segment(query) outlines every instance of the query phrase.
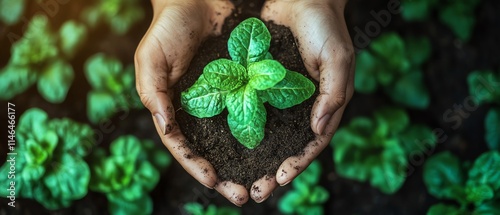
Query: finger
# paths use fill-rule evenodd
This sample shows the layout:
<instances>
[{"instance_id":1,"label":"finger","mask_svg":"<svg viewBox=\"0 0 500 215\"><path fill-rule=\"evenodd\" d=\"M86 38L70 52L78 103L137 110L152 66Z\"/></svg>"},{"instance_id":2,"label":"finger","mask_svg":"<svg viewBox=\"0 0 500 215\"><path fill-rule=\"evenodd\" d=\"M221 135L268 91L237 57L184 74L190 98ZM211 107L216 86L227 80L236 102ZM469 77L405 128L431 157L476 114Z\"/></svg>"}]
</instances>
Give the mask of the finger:
<instances>
[{"instance_id":1,"label":"finger","mask_svg":"<svg viewBox=\"0 0 500 215\"><path fill-rule=\"evenodd\" d=\"M241 185L228 181L223 181L225 182L220 182L215 185L215 190L218 190L217 191L231 202L237 206L240 207L245 203L248 201L248 193L245 187Z\"/></svg>"},{"instance_id":2,"label":"finger","mask_svg":"<svg viewBox=\"0 0 500 215\"><path fill-rule=\"evenodd\" d=\"M212 14L210 18L210 23L212 26L212 30L211 34L214 35L220 35L225 18L229 16L233 11L234 9L234 5L228 0L219 0L212 2L211 10L212 9L213 11L209 13Z\"/></svg>"},{"instance_id":3,"label":"finger","mask_svg":"<svg viewBox=\"0 0 500 215\"><path fill-rule=\"evenodd\" d=\"M327 59L320 63L320 77L319 94L312 109L311 120L311 127L314 132L319 135L324 134L325 128L335 112L347 103L350 98L347 93L347 88L349 81L349 77L354 64L354 57L352 53L343 49L336 49L332 55L327 54L334 57Z\"/></svg>"},{"instance_id":4,"label":"finger","mask_svg":"<svg viewBox=\"0 0 500 215\"><path fill-rule=\"evenodd\" d=\"M164 135L160 134L161 139L163 143L171 153L173 157L177 160L186 171L198 181L205 186L213 190L217 180L217 175L213 167L207 160L192 153L192 151L188 148L186 144L187 140L181 132L178 126L175 126L171 133ZM161 132L161 129L157 122L156 118L153 117L154 124L158 132Z\"/></svg>"},{"instance_id":5,"label":"finger","mask_svg":"<svg viewBox=\"0 0 500 215\"><path fill-rule=\"evenodd\" d=\"M272 193L276 188L279 185L276 181L276 177L272 176L272 177L266 175L255 182L250 190L250 195L253 200L258 203L260 203L266 200Z\"/></svg>"},{"instance_id":6,"label":"finger","mask_svg":"<svg viewBox=\"0 0 500 215\"><path fill-rule=\"evenodd\" d=\"M276 180L279 185L283 186L289 183L305 169L319 154L329 143L333 135L333 133L322 135L318 135L315 140L311 141L304 149L304 153L298 156L293 156L288 158L282 163L278 169L276 176ZM328 130L335 131L338 127L340 121L345 108L345 105L340 110L335 113L331 119L327 127Z\"/></svg>"}]
</instances>

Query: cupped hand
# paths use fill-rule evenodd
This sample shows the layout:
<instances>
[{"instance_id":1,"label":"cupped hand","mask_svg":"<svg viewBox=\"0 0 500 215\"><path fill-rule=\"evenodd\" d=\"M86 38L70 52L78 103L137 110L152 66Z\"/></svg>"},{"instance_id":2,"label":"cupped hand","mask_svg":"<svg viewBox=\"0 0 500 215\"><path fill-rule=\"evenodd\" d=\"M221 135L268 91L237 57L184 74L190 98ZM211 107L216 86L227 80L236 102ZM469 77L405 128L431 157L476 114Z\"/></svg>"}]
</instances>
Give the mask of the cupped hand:
<instances>
[{"instance_id":1,"label":"cupped hand","mask_svg":"<svg viewBox=\"0 0 500 215\"><path fill-rule=\"evenodd\" d=\"M189 148L185 146L186 139L177 125L175 118L175 111L171 100L172 92L171 88L186 71L194 55L200 44L207 36L219 34L225 18L230 15L234 7L228 0L152 0L154 14L152 22L148 30L138 46L135 56L136 78L136 87L142 102L151 111L156 129L164 144L178 162L182 165L185 170L206 187L214 188L236 205L241 205L248 200L248 193L244 187L230 182L219 182L215 171L210 163L202 157L194 156Z\"/></svg>"},{"instance_id":2,"label":"cupped hand","mask_svg":"<svg viewBox=\"0 0 500 215\"><path fill-rule=\"evenodd\" d=\"M334 133L337 129L345 108L353 93L353 83L355 64L354 49L346 25L344 17L344 10L347 0L268 0L263 7L261 15L264 20L289 27L296 39L297 45L306 68L310 75L320 83L319 94L312 109L311 118L311 127L316 136L315 140L310 142L306 147L303 155L290 157L283 162L279 168L275 177L271 178L262 177L252 185L260 189L251 189L251 197L257 202L263 202L278 185L284 186L290 182L308 166L329 143Z\"/></svg>"}]
</instances>

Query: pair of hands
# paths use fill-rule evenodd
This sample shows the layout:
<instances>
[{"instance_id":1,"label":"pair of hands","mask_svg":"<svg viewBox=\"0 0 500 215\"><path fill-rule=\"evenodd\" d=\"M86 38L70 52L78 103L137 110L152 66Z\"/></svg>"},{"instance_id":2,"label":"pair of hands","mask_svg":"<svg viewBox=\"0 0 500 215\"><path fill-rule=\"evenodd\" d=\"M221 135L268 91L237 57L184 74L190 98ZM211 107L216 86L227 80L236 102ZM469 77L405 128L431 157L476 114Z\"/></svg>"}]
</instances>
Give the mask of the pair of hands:
<instances>
[{"instance_id":1,"label":"pair of hands","mask_svg":"<svg viewBox=\"0 0 500 215\"><path fill-rule=\"evenodd\" d=\"M209 188L214 188L234 204L240 206L248 201L249 193L243 186L235 183L218 181L216 172L208 161L201 157L186 159L185 155L191 154L190 149L184 146L186 140L175 120L175 110L172 104L172 87L186 71L198 47L207 36L220 34L224 19L232 13L234 7L229 0L152 0L154 15L151 25L139 45L135 55L137 89L142 102L151 111L156 128L164 144L185 170L202 184ZM250 197L259 203L267 199L278 185L286 185L305 169L328 144L338 126L345 108L353 93L354 63L354 51L344 19L344 8L347 0L267 0L260 15L263 20L270 21L289 27L295 37L306 68L311 76L320 83L320 93L312 109L311 118L311 127L317 138L306 146L304 155L288 158L282 163L275 176L270 179L265 176L252 184L260 188L260 193L251 188ZM293 166L302 167L298 171Z\"/></svg>"}]
</instances>

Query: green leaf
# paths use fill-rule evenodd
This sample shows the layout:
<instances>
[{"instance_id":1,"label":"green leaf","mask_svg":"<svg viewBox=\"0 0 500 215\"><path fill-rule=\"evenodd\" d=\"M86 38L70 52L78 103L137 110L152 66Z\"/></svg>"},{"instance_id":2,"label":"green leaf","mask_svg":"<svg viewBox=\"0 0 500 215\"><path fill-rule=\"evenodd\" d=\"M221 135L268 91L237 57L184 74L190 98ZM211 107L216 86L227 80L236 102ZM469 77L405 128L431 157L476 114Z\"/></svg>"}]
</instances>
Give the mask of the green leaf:
<instances>
[{"instance_id":1,"label":"green leaf","mask_svg":"<svg viewBox=\"0 0 500 215\"><path fill-rule=\"evenodd\" d=\"M25 5L25 1L23 0L0 0L0 20L6 24L11 25L15 24L20 20L21 16L23 13Z\"/></svg>"},{"instance_id":2,"label":"green leaf","mask_svg":"<svg viewBox=\"0 0 500 215\"><path fill-rule=\"evenodd\" d=\"M404 20L409 21L423 21L429 18L429 11L431 11L431 7L434 2L433 0L405 0L403 1L402 2L402 9L403 7L402 14L401 14Z\"/></svg>"},{"instance_id":3,"label":"green leaf","mask_svg":"<svg viewBox=\"0 0 500 215\"><path fill-rule=\"evenodd\" d=\"M90 91L87 96L87 115L89 119L92 123L98 123L100 120L109 118L114 114L117 109L116 99L113 95L106 92L100 91Z\"/></svg>"},{"instance_id":4,"label":"green leaf","mask_svg":"<svg viewBox=\"0 0 500 215\"><path fill-rule=\"evenodd\" d=\"M133 162L135 162L143 151L141 144L139 138L138 140L135 136L129 135L125 136L122 136L117 139L113 141L110 147L110 151L112 156L118 156L118 157L122 156Z\"/></svg>"},{"instance_id":5,"label":"green leaf","mask_svg":"<svg viewBox=\"0 0 500 215\"><path fill-rule=\"evenodd\" d=\"M391 78L396 74L402 74L406 72L410 69L410 63L406 56L406 50L404 41L397 33L393 32L389 32L383 34L374 40L370 46L373 55L377 56L385 65L384 69L387 71L380 71L376 73L377 78L382 85L386 85L392 82Z\"/></svg>"},{"instance_id":6,"label":"green leaf","mask_svg":"<svg viewBox=\"0 0 500 215\"><path fill-rule=\"evenodd\" d=\"M190 202L183 205L183 209L189 214L194 215L204 215L204 209L202 205L196 202Z\"/></svg>"},{"instance_id":7,"label":"green leaf","mask_svg":"<svg viewBox=\"0 0 500 215\"><path fill-rule=\"evenodd\" d=\"M51 126L56 132L58 136L62 139L63 145L62 147L64 151L70 152L83 157L87 155L94 146L95 148L94 136L94 132L92 128L88 125L75 122L67 118L61 119L53 119L51 122Z\"/></svg>"},{"instance_id":8,"label":"green leaf","mask_svg":"<svg viewBox=\"0 0 500 215\"><path fill-rule=\"evenodd\" d=\"M64 23L59 30L60 46L63 54L70 58L72 58L84 42L87 36L87 31L86 26L73 20L69 20Z\"/></svg>"},{"instance_id":9,"label":"green leaf","mask_svg":"<svg viewBox=\"0 0 500 215\"><path fill-rule=\"evenodd\" d=\"M111 28L113 32L119 35L123 35L128 32L133 25L139 21L144 18L144 11L142 7L138 6L128 6L123 9L117 16L114 16L108 17L108 21L111 26Z\"/></svg>"},{"instance_id":10,"label":"green leaf","mask_svg":"<svg viewBox=\"0 0 500 215\"><path fill-rule=\"evenodd\" d=\"M18 66L13 64L9 64L0 70L0 80L2 80L0 83L0 92L4 92L0 94L0 100L9 100L28 89L36 80L38 74L34 72L28 67L22 66Z\"/></svg>"},{"instance_id":11,"label":"green leaf","mask_svg":"<svg viewBox=\"0 0 500 215\"><path fill-rule=\"evenodd\" d=\"M392 100L398 103L402 104L411 108L420 109L425 109L429 106L430 102L430 96L428 91L424 83L423 76L421 71L415 70L417 71L412 71L403 75L399 80L395 81L395 84L385 90Z\"/></svg>"},{"instance_id":12,"label":"green leaf","mask_svg":"<svg viewBox=\"0 0 500 215\"><path fill-rule=\"evenodd\" d=\"M148 192L152 190L156 186L159 181L160 177L160 175L158 171L151 163L147 161L144 161L140 163L140 164L137 171L134 176L134 183L136 183L140 184L142 188L141 190L144 192Z\"/></svg>"},{"instance_id":13,"label":"green leaf","mask_svg":"<svg viewBox=\"0 0 500 215\"><path fill-rule=\"evenodd\" d=\"M314 186L310 195L309 196L309 203L314 205L315 204L320 204L324 203L328 200L329 196L329 195L328 191L324 188L320 186Z\"/></svg>"},{"instance_id":14,"label":"green leaf","mask_svg":"<svg viewBox=\"0 0 500 215\"><path fill-rule=\"evenodd\" d=\"M356 73L354 82L355 90L358 92L366 94L373 93L375 92L378 86L377 78L373 78L381 68L381 61L375 57L368 51L361 51L356 58Z\"/></svg>"},{"instance_id":15,"label":"green leaf","mask_svg":"<svg viewBox=\"0 0 500 215\"><path fill-rule=\"evenodd\" d=\"M429 38L425 37L410 37L405 39L406 48L406 52L410 61L413 67L414 66L419 66L428 60L430 56L432 51L432 47Z\"/></svg>"},{"instance_id":16,"label":"green leaf","mask_svg":"<svg viewBox=\"0 0 500 215\"><path fill-rule=\"evenodd\" d=\"M56 58L58 54L57 41L55 36L51 33L48 18L43 15L35 15L31 20L28 25L27 29L22 38L14 43L11 48L11 62L17 65L26 66L33 66L37 67L49 60Z\"/></svg>"},{"instance_id":17,"label":"green leaf","mask_svg":"<svg viewBox=\"0 0 500 215\"><path fill-rule=\"evenodd\" d=\"M113 199L109 201L109 210L110 214L117 215L147 215L152 213L153 209L153 203L151 199L148 195L145 195L133 201L128 201L121 199Z\"/></svg>"},{"instance_id":18,"label":"green leaf","mask_svg":"<svg viewBox=\"0 0 500 215\"><path fill-rule=\"evenodd\" d=\"M52 197L56 199L71 201L83 198L87 193L90 176L90 171L88 166L82 158L66 153L62 155L60 162L56 161L50 164L50 168L43 179L43 183ZM43 196L35 197L41 204L44 200Z\"/></svg>"},{"instance_id":19,"label":"green leaf","mask_svg":"<svg viewBox=\"0 0 500 215\"><path fill-rule=\"evenodd\" d=\"M234 115L230 113L227 117L228 124L232 134L239 142L249 149L253 149L258 146L263 139L265 134L265 128L266 118L267 114L264 105L261 103L253 103L257 106L253 118L246 122L242 122L244 119L244 117Z\"/></svg>"},{"instance_id":20,"label":"green leaf","mask_svg":"<svg viewBox=\"0 0 500 215\"><path fill-rule=\"evenodd\" d=\"M494 190L489 186L485 184L481 184L470 181L466 185L465 189L466 197L468 202L470 202L474 203L478 205L484 201L487 200L492 199L494 196Z\"/></svg>"},{"instance_id":21,"label":"green leaf","mask_svg":"<svg viewBox=\"0 0 500 215\"><path fill-rule=\"evenodd\" d=\"M485 202L485 203L478 205L476 205L476 207L472 214L475 215L493 215L500 214L500 198L496 198L495 200Z\"/></svg>"},{"instance_id":22,"label":"green leaf","mask_svg":"<svg viewBox=\"0 0 500 215\"><path fill-rule=\"evenodd\" d=\"M478 184L484 184L490 186L494 190L498 191L500 188L500 152L496 151L491 151L483 153L479 158L478 157L475 161L473 165L469 171L469 181Z\"/></svg>"},{"instance_id":23,"label":"green leaf","mask_svg":"<svg viewBox=\"0 0 500 215\"><path fill-rule=\"evenodd\" d=\"M20 118L18 126L16 130L16 137L18 141L21 145L20 146L22 150L24 143L30 139L37 140L43 140L46 133L48 129L48 116L46 112L38 108L30 108L23 113Z\"/></svg>"},{"instance_id":24,"label":"green leaf","mask_svg":"<svg viewBox=\"0 0 500 215\"><path fill-rule=\"evenodd\" d=\"M56 60L44 68L38 81L38 90L41 95L48 101L52 103L60 103L64 101L68 92L69 88L73 81L74 77L73 69L71 65L66 62L62 60Z\"/></svg>"},{"instance_id":25,"label":"green leaf","mask_svg":"<svg viewBox=\"0 0 500 215\"><path fill-rule=\"evenodd\" d=\"M264 60L249 64L248 71L249 80L248 85L253 88L259 90L265 90L274 86L279 82L285 78L287 71L278 61L272 60Z\"/></svg>"},{"instance_id":26,"label":"green leaf","mask_svg":"<svg viewBox=\"0 0 500 215\"><path fill-rule=\"evenodd\" d=\"M474 14L475 7L460 1L455 2L451 2L447 7L445 7L440 11L439 16L441 22L449 27L454 33L458 38L464 41L468 41L472 33L473 28L476 22Z\"/></svg>"},{"instance_id":27,"label":"green leaf","mask_svg":"<svg viewBox=\"0 0 500 215\"><path fill-rule=\"evenodd\" d=\"M427 213L427 215L445 215L443 214L450 215L466 215L467 213L462 211L458 208L454 206L442 204L436 204L431 207Z\"/></svg>"},{"instance_id":28,"label":"green leaf","mask_svg":"<svg viewBox=\"0 0 500 215\"><path fill-rule=\"evenodd\" d=\"M457 157L447 151L432 156L425 162L423 176L424 182L430 194L440 199L454 199L462 202L464 198L463 187L465 182L464 175L461 168L460 162Z\"/></svg>"},{"instance_id":29,"label":"green leaf","mask_svg":"<svg viewBox=\"0 0 500 215\"><path fill-rule=\"evenodd\" d=\"M101 53L99 53L90 57L85 63L85 73L86 77L93 89L98 90L105 90L113 92L121 92L122 88L121 84L117 81L120 74L123 69L122 63L118 60L114 58L105 55Z\"/></svg>"},{"instance_id":30,"label":"green leaf","mask_svg":"<svg viewBox=\"0 0 500 215\"><path fill-rule=\"evenodd\" d=\"M500 108L493 108L488 111L488 112L485 119L485 129L486 131L485 138L488 145L491 150L496 150L500 151Z\"/></svg>"},{"instance_id":31,"label":"green leaf","mask_svg":"<svg viewBox=\"0 0 500 215\"><path fill-rule=\"evenodd\" d=\"M299 73L288 70L283 80L278 83L274 86L265 90L261 93L264 100L268 101L270 105L280 109L290 108L291 107L301 103L312 96L312 95L316 89L314 84L308 79Z\"/></svg>"},{"instance_id":32,"label":"green leaf","mask_svg":"<svg viewBox=\"0 0 500 215\"><path fill-rule=\"evenodd\" d=\"M386 107L376 111L374 114L374 117L377 123L377 131L383 136L392 135L392 134L396 135L407 128L410 122L409 116L404 109L392 107Z\"/></svg>"},{"instance_id":33,"label":"green leaf","mask_svg":"<svg viewBox=\"0 0 500 215\"><path fill-rule=\"evenodd\" d=\"M200 78L204 77L207 83L212 87L223 91L226 90L230 91L236 89L242 85L246 78L246 72L245 67L235 62L225 59L219 59L214 61L213 61L206 65L203 71L203 77Z\"/></svg>"},{"instance_id":34,"label":"green leaf","mask_svg":"<svg viewBox=\"0 0 500 215\"><path fill-rule=\"evenodd\" d=\"M233 120L243 125L247 124L255 118L256 110L260 108L260 102L256 90L247 85L245 85L237 90L229 93L226 97L226 101L225 102L227 106L229 114Z\"/></svg>"},{"instance_id":35,"label":"green leaf","mask_svg":"<svg viewBox=\"0 0 500 215\"><path fill-rule=\"evenodd\" d=\"M270 33L263 22L256 18L249 18L240 23L231 33L228 42L228 47L229 53L233 61L235 61L239 63L245 67L247 67L249 63L256 62L262 60L266 55L270 46L271 37Z\"/></svg>"},{"instance_id":36,"label":"green leaf","mask_svg":"<svg viewBox=\"0 0 500 215\"><path fill-rule=\"evenodd\" d=\"M399 138L403 147L408 155L411 155L415 153L422 152L426 154L432 152L435 146L437 141L437 137L435 136L433 131L429 127L420 124L416 124L409 127L399 135Z\"/></svg>"},{"instance_id":37,"label":"green leaf","mask_svg":"<svg viewBox=\"0 0 500 215\"><path fill-rule=\"evenodd\" d=\"M226 91L220 90L210 86L202 74L195 84L185 91L181 93L181 103L183 110L190 114L199 118L211 117L219 114L223 111L226 106L226 96L230 91Z\"/></svg>"},{"instance_id":38,"label":"green leaf","mask_svg":"<svg viewBox=\"0 0 500 215\"><path fill-rule=\"evenodd\" d=\"M307 196L305 196L298 192L294 190L288 192L279 200L278 204L278 208L282 213L287 214L292 214L296 211L297 207L298 206L302 204L306 199Z\"/></svg>"},{"instance_id":39,"label":"green leaf","mask_svg":"<svg viewBox=\"0 0 500 215\"><path fill-rule=\"evenodd\" d=\"M160 149L156 147L153 141L149 140L143 140L142 143L143 146L146 151L147 157L150 162L154 165L156 169L162 172L171 164L172 160L172 158L170 154L166 151L164 147Z\"/></svg>"},{"instance_id":40,"label":"green leaf","mask_svg":"<svg viewBox=\"0 0 500 215\"><path fill-rule=\"evenodd\" d=\"M500 75L489 70L484 71L473 71L468 75L467 80L469 88L469 92L473 99L477 104L481 104L489 102L495 102L500 104Z\"/></svg>"}]
</instances>

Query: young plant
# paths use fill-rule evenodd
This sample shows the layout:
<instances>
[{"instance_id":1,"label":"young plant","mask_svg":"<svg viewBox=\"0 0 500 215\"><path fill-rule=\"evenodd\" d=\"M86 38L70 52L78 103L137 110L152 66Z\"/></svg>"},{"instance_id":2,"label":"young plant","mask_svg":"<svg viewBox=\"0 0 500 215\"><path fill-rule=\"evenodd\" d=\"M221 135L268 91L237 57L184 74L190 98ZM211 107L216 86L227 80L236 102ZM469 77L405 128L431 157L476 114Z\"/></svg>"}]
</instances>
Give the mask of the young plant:
<instances>
[{"instance_id":1,"label":"young plant","mask_svg":"<svg viewBox=\"0 0 500 215\"><path fill-rule=\"evenodd\" d=\"M105 119L111 117L116 113L120 111L127 111L133 108L139 109L143 107L135 89L135 77L133 65L129 65L125 69L119 60L100 53L94 55L87 60L85 64L85 74L88 81L92 87L92 90L88 93L87 102L87 116L92 123L98 123L100 119Z\"/></svg>"},{"instance_id":2,"label":"young plant","mask_svg":"<svg viewBox=\"0 0 500 215\"><path fill-rule=\"evenodd\" d=\"M218 207L212 204L211 203L208 207L204 208L204 206L199 203L195 202L191 202L183 205L183 208L185 212L190 215L238 215L242 213L237 208L231 207Z\"/></svg>"},{"instance_id":3,"label":"young plant","mask_svg":"<svg viewBox=\"0 0 500 215\"><path fill-rule=\"evenodd\" d=\"M281 109L289 108L301 103L314 93L315 87L311 81L299 73L287 70L279 62L274 60L268 51L270 45L271 35L263 22L255 18L249 18L238 25L231 33L228 43L228 48L231 59L219 59L211 62L204 68L203 73L195 83L181 95L181 103L183 108L187 113L200 118L210 117L220 114L227 106L228 112L227 120L232 134L240 143L250 149L257 147L264 137L264 132L267 114L263 103L267 102L272 106Z\"/></svg>"},{"instance_id":4,"label":"young plant","mask_svg":"<svg viewBox=\"0 0 500 215\"><path fill-rule=\"evenodd\" d=\"M319 180L321 173L321 164L317 161L313 161L308 168L292 181L293 189L289 191L282 197L278 203L279 211L285 214L297 214L301 215L312 214L323 214L323 208L322 204L328 200L329 196L328 191L319 185Z\"/></svg>"},{"instance_id":5,"label":"young plant","mask_svg":"<svg viewBox=\"0 0 500 215\"><path fill-rule=\"evenodd\" d=\"M360 117L355 118L345 127L340 128L333 137L330 143L334 149L334 161L337 172L340 176L355 180L364 182L369 181L372 186L377 188L383 192L389 194L395 193L403 184L406 177L406 171L408 164L408 160L411 154L422 153L427 148L434 146L437 139L432 130L424 125L414 124L410 124L410 120L408 115L403 109L395 108L384 108L374 112L374 118Z\"/></svg>"},{"instance_id":6,"label":"young plant","mask_svg":"<svg viewBox=\"0 0 500 215\"><path fill-rule=\"evenodd\" d=\"M84 10L81 18L90 26L94 28L98 26L99 22L104 22L110 26L112 31L118 35L122 35L126 34L133 25L144 18L144 14L143 7L140 6L141 1L137 0L99 0L98 3Z\"/></svg>"},{"instance_id":7,"label":"young plant","mask_svg":"<svg viewBox=\"0 0 500 215\"><path fill-rule=\"evenodd\" d=\"M483 71L473 71L468 75L467 80L469 88L469 92L472 97L477 104L491 103L500 104L500 72L495 72L491 70L485 70Z\"/></svg>"},{"instance_id":8,"label":"young plant","mask_svg":"<svg viewBox=\"0 0 500 215\"><path fill-rule=\"evenodd\" d=\"M466 214L500 214L500 153L497 151L490 151L484 153L475 160L472 166L460 163L459 159L449 152L443 152L429 158L424 165L423 179L430 194L439 199L448 200L454 200L458 202L460 206L446 204L440 203L432 206L427 213L428 215L449 214L465 215Z\"/></svg>"},{"instance_id":9,"label":"young plant","mask_svg":"<svg viewBox=\"0 0 500 215\"><path fill-rule=\"evenodd\" d=\"M23 0L18 0L14 1L10 0L0 0L0 21L8 25L13 25L17 23L20 19L25 7L25 1Z\"/></svg>"},{"instance_id":10,"label":"young plant","mask_svg":"<svg viewBox=\"0 0 500 215\"><path fill-rule=\"evenodd\" d=\"M13 151L18 154L15 156L16 176L13 180L15 184L15 192L17 197L34 199L46 208L50 210L56 210L70 206L74 200L82 199L87 193L90 176L90 170L83 158L87 153L87 149L93 145L93 130L87 125L77 123L68 119L49 119L46 113L42 110L35 108L27 110L21 117L15 135L17 142L17 148ZM6 161L0 169L0 174L7 176L10 170L10 163ZM11 179L4 177L0 177L0 184L10 184ZM8 189L0 189L0 195L3 197L10 195Z\"/></svg>"},{"instance_id":11,"label":"young plant","mask_svg":"<svg viewBox=\"0 0 500 215\"><path fill-rule=\"evenodd\" d=\"M430 98L429 94L425 86L422 72L420 68L422 64L426 62L431 53L431 44L427 38L410 38L403 40L397 33L391 32L382 35L373 41L369 49L364 50L358 54L356 62L355 91L367 94L376 92L377 88L382 87L386 94L394 101L409 107L419 109L424 109L429 106Z\"/></svg>"},{"instance_id":12,"label":"young plant","mask_svg":"<svg viewBox=\"0 0 500 215\"><path fill-rule=\"evenodd\" d=\"M108 207L111 214L119 214L123 215L128 214L138 215L143 214L151 214L153 208L152 201L148 194L158 183L160 176L160 171L166 168L171 162L171 157L165 152L161 150L155 149L154 143L150 141L141 141L133 136L122 136L111 143L110 148L110 155L108 156L103 149L99 148L91 155L91 170L92 176L90 180L90 189L93 191L104 193L108 199L109 203Z\"/></svg>"},{"instance_id":13,"label":"young plant","mask_svg":"<svg viewBox=\"0 0 500 215\"><path fill-rule=\"evenodd\" d=\"M0 69L0 90L5 93L0 94L0 99L4 100L8 100L21 93L30 87L36 82L39 92L43 98L52 103L60 103L64 101L70 86L74 78L73 68L67 61L72 58L74 54L82 43L86 36L86 29L83 25L71 20L64 23L57 34L50 29L48 18L42 15L37 15L32 18L23 37L14 43L11 48L11 57L6 67Z\"/></svg>"},{"instance_id":14,"label":"young plant","mask_svg":"<svg viewBox=\"0 0 500 215\"><path fill-rule=\"evenodd\" d=\"M430 14L436 7L439 11L439 18L442 23L450 28L457 37L462 40L465 41L469 40L476 21L475 16L475 10L481 0L469 0L459 1L449 0L445 1L429 0L404 0L402 3L402 17L407 21L424 21L428 19Z\"/></svg>"}]
</instances>

